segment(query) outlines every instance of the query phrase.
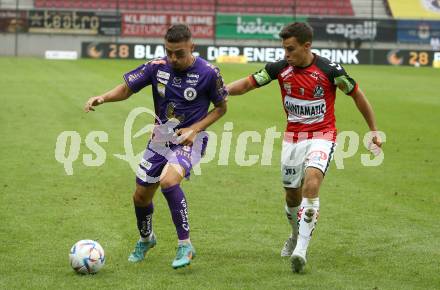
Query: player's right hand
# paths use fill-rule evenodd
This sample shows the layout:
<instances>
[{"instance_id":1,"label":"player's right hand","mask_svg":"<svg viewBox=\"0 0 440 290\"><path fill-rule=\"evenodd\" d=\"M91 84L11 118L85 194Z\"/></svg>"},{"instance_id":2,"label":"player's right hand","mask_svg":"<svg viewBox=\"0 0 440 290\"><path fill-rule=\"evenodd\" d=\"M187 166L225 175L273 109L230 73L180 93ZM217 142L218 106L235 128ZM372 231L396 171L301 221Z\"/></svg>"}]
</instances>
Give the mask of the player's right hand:
<instances>
[{"instance_id":1,"label":"player's right hand","mask_svg":"<svg viewBox=\"0 0 440 290\"><path fill-rule=\"evenodd\" d=\"M96 97L91 97L86 103L84 107L84 110L86 113L90 111L95 111L93 107L104 103L104 98L101 96L94 96Z\"/></svg>"},{"instance_id":2,"label":"player's right hand","mask_svg":"<svg viewBox=\"0 0 440 290\"><path fill-rule=\"evenodd\" d=\"M370 152L372 152L374 156L378 156L381 153L382 149L382 140L380 136L377 132L378 131L371 131L372 137L368 144L368 148Z\"/></svg>"}]
</instances>

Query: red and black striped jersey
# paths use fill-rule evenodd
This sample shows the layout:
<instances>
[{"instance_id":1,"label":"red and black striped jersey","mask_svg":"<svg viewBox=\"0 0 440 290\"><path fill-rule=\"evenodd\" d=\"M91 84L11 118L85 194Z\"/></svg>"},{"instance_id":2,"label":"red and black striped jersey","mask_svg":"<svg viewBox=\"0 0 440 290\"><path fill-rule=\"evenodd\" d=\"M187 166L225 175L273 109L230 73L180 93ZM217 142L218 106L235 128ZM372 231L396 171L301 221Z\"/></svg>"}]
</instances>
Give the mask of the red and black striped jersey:
<instances>
[{"instance_id":1,"label":"red and black striped jersey","mask_svg":"<svg viewBox=\"0 0 440 290\"><path fill-rule=\"evenodd\" d=\"M308 67L298 67L289 65L286 60L266 64L265 68L253 74L249 77L256 87L264 86L277 78L281 91L283 105L287 118L286 135L286 141L295 142L299 139L304 139L317 138L335 141L336 137L336 132L334 107L337 86L346 94L351 95L357 90L358 86L356 82L349 76L341 65L330 61L327 59L314 54L313 62Z\"/></svg>"}]
</instances>

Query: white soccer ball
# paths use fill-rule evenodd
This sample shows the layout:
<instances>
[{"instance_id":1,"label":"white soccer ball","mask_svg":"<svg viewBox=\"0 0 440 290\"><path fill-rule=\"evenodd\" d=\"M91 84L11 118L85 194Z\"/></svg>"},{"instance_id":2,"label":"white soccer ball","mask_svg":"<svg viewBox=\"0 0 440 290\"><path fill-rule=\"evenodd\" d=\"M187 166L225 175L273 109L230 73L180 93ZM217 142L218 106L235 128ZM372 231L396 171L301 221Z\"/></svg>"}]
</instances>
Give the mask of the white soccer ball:
<instances>
[{"instance_id":1,"label":"white soccer ball","mask_svg":"<svg viewBox=\"0 0 440 290\"><path fill-rule=\"evenodd\" d=\"M89 240L80 240L72 246L69 255L70 264L75 272L82 274L95 274L104 266L105 262L105 258L104 251L102 247L97 241Z\"/></svg>"}]
</instances>

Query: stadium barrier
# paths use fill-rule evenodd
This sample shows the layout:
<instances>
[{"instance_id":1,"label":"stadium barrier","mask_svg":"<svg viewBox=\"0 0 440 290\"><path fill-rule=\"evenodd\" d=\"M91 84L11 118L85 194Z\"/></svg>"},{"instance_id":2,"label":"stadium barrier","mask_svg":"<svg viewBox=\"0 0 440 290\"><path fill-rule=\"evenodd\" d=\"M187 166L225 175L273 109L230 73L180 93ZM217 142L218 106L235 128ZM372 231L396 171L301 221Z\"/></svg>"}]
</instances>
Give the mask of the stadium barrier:
<instances>
[{"instance_id":1,"label":"stadium barrier","mask_svg":"<svg viewBox=\"0 0 440 290\"><path fill-rule=\"evenodd\" d=\"M366 64L389 65L434 66L435 61L440 61L440 52L436 52L427 50L393 50L381 49L373 50L373 55L369 49L342 49L320 48L314 48L313 52L323 56L335 62L343 64ZM146 60L165 56L165 50L164 46L160 44L128 43L115 43L107 42L103 43L89 42L83 42L81 56L84 58L107 59L133 59ZM284 53L283 48L279 47L245 46L226 46L204 45L197 45L194 53L210 61L216 61L217 58L223 56L245 56L249 62L273 62L283 57Z\"/></svg>"}]
</instances>

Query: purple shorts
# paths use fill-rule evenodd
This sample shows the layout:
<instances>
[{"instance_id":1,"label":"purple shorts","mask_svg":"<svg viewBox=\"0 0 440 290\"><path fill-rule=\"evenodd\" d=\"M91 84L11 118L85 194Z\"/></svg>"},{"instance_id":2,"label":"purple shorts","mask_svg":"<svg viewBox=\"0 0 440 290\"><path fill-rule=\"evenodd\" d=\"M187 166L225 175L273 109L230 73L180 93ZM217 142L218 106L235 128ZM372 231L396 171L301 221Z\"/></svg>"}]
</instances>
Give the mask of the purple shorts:
<instances>
[{"instance_id":1,"label":"purple shorts","mask_svg":"<svg viewBox=\"0 0 440 290\"><path fill-rule=\"evenodd\" d=\"M145 186L156 183L160 181L160 176L164 167L168 163L181 165L185 170L185 178L189 178L192 167L199 162L205 153L208 139L204 137L201 142L196 142L191 146L185 146L178 144L174 144L166 145L163 143L158 144L153 142L150 140L145 151L136 173L136 180L137 184Z\"/></svg>"}]
</instances>

